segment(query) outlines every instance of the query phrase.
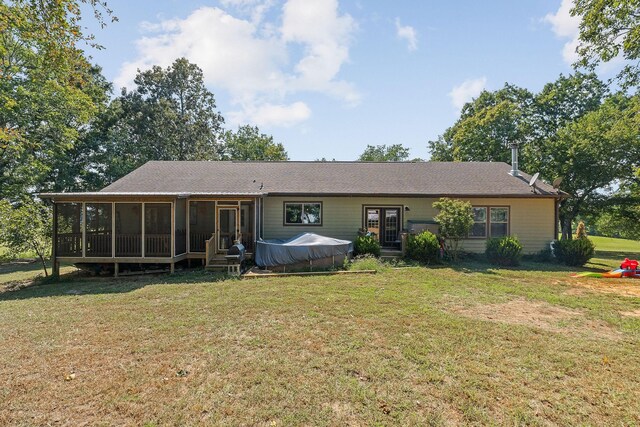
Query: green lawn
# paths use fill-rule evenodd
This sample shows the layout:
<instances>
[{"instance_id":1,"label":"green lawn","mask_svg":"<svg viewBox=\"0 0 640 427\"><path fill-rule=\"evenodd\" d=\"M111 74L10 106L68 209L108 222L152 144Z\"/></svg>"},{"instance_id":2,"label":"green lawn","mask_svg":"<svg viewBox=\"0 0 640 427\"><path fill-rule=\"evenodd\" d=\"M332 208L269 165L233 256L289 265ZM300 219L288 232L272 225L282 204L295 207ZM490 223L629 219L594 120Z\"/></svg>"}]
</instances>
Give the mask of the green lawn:
<instances>
[{"instance_id":1,"label":"green lawn","mask_svg":"<svg viewBox=\"0 0 640 427\"><path fill-rule=\"evenodd\" d=\"M623 239L606 237L598 236L588 236L594 243L598 251L619 252L628 252L637 254L640 253L640 241L629 240Z\"/></svg>"},{"instance_id":2,"label":"green lawn","mask_svg":"<svg viewBox=\"0 0 640 427\"><path fill-rule=\"evenodd\" d=\"M640 283L625 280L571 279L570 269L548 264L526 263L518 269L495 269L479 262L456 267L408 268L371 275L230 280L201 271L121 279L66 277L59 283L38 282L32 286L0 294L0 377L0 425L88 424L107 425L392 425L504 424L561 425L636 425L640 423L640 391L637 380L640 369Z\"/></svg>"}]
</instances>

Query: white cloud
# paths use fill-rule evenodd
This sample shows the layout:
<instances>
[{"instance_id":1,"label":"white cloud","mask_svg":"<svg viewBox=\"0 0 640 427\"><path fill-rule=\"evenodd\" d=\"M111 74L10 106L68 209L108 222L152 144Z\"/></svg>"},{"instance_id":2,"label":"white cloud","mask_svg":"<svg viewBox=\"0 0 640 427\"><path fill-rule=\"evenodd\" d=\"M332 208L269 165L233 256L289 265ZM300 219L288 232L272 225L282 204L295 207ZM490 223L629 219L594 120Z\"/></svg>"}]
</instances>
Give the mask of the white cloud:
<instances>
[{"instance_id":1,"label":"white cloud","mask_svg":"<svg viewBox=\"0 0 640 427\"><path fill-rule=\"evenodd\" d=\"M459 85L453 87L449 94L453 105L459 110L461 110L465 104L473 99L473 98L478 96L486 86L487 81L486 77L481 77L479 78L466 80Z\"/></svg>"},{"instance_id":2,"label":"white cloud","mask_svg":"<svg viewBox=\"0 0 640 427\"><path fill-rule=\"evenodd\" d=\"M230 115L254 123L291 126L310 117L311 109L301 101L288 99L297 96L302 92L316 92L334 97L349 105L358 104L360 96L351 83L339 79L338 74L349 58L349 47L357 25L351 16L339 13L337 0L287 0L282 8L281 21L263 22L264 12L273 6L274 0L221 0L224 6L235 10L241 15L251 15L245 19L233 16L227 11L214 7L200 7L185 18L164 20L157 23L141 23L141 30L148 32L135 42L138 54L135 60L123 64L115 81L116 86L132 87L137 69L145 70L153 65L168 66L178 57L185 57L203 70L205 83L216 91L223 90L228 92L232 103L241 109ZM262 9L255 13L256 6Z\"/></svg>"},{"instance_id":3,"label":"white cloud","mask_svg":"<svg viewBox=\"0 0 640 427\"><path fill-rule=\"evenodd\" d=\"M564 61L568 64L572 64L579 58L575 50L579 42L578 38L579 32L580 17L576 16L571 16L570 11L573 6L573 0L562 0L560 7L555 14L548 13L542 20L551 25L553 31L556 36L562 39L569 39L563 47L562 54Z\"/></svg>"},{"instance_id":4,"label":"white cloud","mask_svg":"<svg viewBox=\"0 0 640 427\"><path fill-rule=\"evenodd\" d=\"M401 25L400 19L396 17L395 22L397 34L398 38L406 40L407 44L407 48L409 51L413 51L417 50L417 43L418 43L416 30L412 27L407 25L405 26Z\"/></svg>"}]
</instances>

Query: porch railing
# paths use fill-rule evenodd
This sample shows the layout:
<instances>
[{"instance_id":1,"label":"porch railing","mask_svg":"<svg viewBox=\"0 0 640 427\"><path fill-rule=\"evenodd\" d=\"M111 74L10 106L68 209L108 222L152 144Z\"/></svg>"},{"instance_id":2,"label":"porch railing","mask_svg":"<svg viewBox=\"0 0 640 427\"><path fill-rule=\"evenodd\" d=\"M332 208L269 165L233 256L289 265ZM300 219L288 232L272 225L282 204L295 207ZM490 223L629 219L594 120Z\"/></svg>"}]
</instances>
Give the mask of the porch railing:
<instances>
[{"instance_id":1,"label":"porch railing","mask_svg":"<svg viewBox=\"0 0 640 427\"><path fill-rule=\"evenodd\" d=\"M206 240L205 251L205 265L209 265L214 257L216 253L216 241L217 237L215 233L212 233L210 239Z\"/></svg>"},{"instance_id":2,"label":"porch railing","mask_svg":"<svg viewBox=\"0 0 640 427\"><path fill-rule=\"evenodd\" d=\"M86 256L112 257L112 233L109 231L103 231L99 232L86 232Z\"/></svg>"},{"instance_id":3,"label":"porch railing","mask_svg":"<svg viewBox=\"0 0 640 427\"><path fill-rule=\"evenodd\" d=\"M206 248L206 244L207 240L211 237L211 232L190 232L190 252L205 252Z\"/></svg>"},{"instance_id":4,"label":"porch railing","mask_svg":"<svg viewBox=\"0 0 640 427\"><path fill-rule=\"evenodd\" d=\"M56 250L56 254L59 256L82 256L82 233L60 233L57 235Z\"/></svg>"},{"instance_id":5,"label":"porch railing","mask_svg":"<svg viewBox=\"0 0 640 427\"><path fill-rule=\"evenodd\" d=\"M141 241L142 239L141 234L116 234L116 248L115 255L118 257L141 257Z\"/></svg>"},{"instance_id":6,"label":"porch railing","mask_svg":"<svg viewBox=\"0 0 640 427\"><path fill-rule=\"evenodd\" d=\"M145 234L145 257L171 257L171 234Z\"/></svg>"}]
</instances>

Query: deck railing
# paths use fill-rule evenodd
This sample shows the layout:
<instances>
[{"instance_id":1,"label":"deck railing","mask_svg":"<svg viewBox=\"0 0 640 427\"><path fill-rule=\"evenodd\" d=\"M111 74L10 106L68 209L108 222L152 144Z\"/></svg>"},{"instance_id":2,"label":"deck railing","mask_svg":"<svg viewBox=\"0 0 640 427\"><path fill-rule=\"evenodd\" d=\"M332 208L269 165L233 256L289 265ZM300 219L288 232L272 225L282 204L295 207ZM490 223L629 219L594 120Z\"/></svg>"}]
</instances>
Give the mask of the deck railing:
<instances>
[{"instance_id":1,"label":"deck railing","mask_svg":"<svg viewBox=\"0 0 640 427\"><path fill-rule=\"evenodd\" d=\"M205 251L205 265L209 265L216 254L216 241L217 237L215 233L212 233L210 239L206 240Z\"/></svg>"},{"instance_id":2,"label":"deck railing","mask_svg":"<svg viewBox=\"0 0 640 427\"><path fill-rule=\"evenodd\" d=\"M206 244L207 240L211 237L211 232L190 232L190 252L205 252L206 248Z\"/></svg>"},{"instance_id":3,"label":"deck railing","mask_svg":"<svg viewBox=\"0 0 640 427\"><path fill-rule=\"evenodd\" d=\"M57 256L82 256L82 233L58 233L57 236L56 248L56 252Z\"/></svg>"},{"instance_id":4,"label":"deck railing","mask_svg":"<svg viewBox=\"0 0 640 427\"><path fill-rule=\"evenodd\" d=\"M99 232L86 232L86 256L111 257L112 255L112 233L109 231L103 231Z\"/></svg>"},{"instance_id":5,"label":"deck railing","mask_svg":"<svg viewBox=\"0 0 640 427\"><path fill-rule=\"evenodd\" d=\"M171 234L145 234L145 257L171 257Z\"/></svg>"},{"instance_id":6,"label":"deck railing","mask_svg":"<svg viewBox=\"0 0 640 427\"><path fill-rule=\"evenodd\" d=\"M118 257L141 257L141 241L142 239L141 234L116 234L116 251L115 255Z\"/></svg>"}]
</instances>

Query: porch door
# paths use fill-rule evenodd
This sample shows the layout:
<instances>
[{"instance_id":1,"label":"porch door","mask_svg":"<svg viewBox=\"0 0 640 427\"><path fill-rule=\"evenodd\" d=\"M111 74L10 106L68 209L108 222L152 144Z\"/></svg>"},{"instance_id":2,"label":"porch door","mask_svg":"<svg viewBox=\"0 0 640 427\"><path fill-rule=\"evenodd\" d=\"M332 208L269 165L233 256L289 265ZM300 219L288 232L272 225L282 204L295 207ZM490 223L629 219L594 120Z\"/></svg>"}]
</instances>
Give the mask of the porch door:
<instances>
[{"instance_id":1,"label":"porch door","mask_svg":"<svg viewBox=\"0 0 640 427\"><path fill-rule=\"evenodd\" d=\"M236 207L217 207L217 225L218 247L218 252L225 252L233 245L235 240L237 239L239 222L239 209Z\"/></svg>"},{"instance_id":2,"label":"porch door","mask_svg":"<svg viewBox=\"0 0 640 427\"><path fill-rule=\"evenodd\" d=\"M400 208L370 207L366 209L365 215L365 223L367 231L376 234L382 247L395 247L399 246L399 232L401 227L400 218Z\"/></svg>"}]
</instances>

